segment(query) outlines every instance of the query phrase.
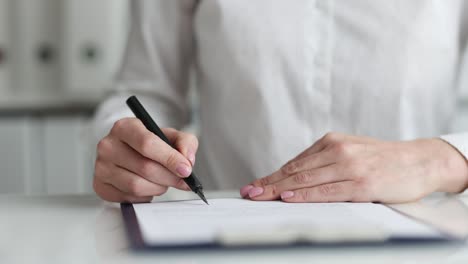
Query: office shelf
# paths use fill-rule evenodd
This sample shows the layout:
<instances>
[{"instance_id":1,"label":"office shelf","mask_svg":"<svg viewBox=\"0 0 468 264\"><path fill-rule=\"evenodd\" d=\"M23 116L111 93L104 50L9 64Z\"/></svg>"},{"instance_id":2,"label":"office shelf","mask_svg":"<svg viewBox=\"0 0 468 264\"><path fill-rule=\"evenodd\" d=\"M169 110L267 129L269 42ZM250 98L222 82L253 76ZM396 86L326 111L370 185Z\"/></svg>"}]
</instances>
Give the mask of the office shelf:
<instances>
[{"instance_id":1,"label":"office shelf","mask_svg":"<svg viewBox=\"0 0 468 264\"><path fill-rule=\"evenodd\" d=\"M35 115L36 114L42 114L61 115L68 114L89 113L93 112L103 97L103 93L88 93L74 94L57 92L53 94L18 94L0 95L0 115L29 114Z\"/></svg>"}]
</instances>

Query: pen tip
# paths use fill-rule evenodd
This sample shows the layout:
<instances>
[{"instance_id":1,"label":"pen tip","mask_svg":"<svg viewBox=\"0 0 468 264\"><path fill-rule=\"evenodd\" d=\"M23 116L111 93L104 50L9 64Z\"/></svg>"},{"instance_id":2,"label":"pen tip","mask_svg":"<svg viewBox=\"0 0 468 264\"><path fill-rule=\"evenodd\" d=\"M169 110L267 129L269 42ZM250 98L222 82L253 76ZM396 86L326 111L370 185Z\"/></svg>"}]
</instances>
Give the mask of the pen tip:
<instances>
[{"instance_id":1,"label":"pen tip","mask_svg":"<svg viewBox=\"0 0 468 264\"><path fill-rule=\"evenodd\" d=\"M198 195L208 206L209 204L202 191L198 191L200 192L197 192Z\"/></svg>"}]
</instances>

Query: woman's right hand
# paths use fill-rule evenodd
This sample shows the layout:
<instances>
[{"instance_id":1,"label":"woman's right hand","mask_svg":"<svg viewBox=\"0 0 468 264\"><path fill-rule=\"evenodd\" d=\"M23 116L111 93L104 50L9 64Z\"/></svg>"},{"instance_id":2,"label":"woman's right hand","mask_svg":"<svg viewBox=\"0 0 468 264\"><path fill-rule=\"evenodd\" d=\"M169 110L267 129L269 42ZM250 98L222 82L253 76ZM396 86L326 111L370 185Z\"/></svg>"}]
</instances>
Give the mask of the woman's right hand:
<instances>
[{"instance_id":1,"label":"woman's right hand","mask_svg":"<svg viewBox=\"0 0 468 264\"><path fill-rule=\"evenodd\" d=\"M193 135L170 128L161 128L164 133L176 149L173 148L147 129L138 118L126 118L116 121L109 134L100 141L97 146L97 156L95 164L93 187L95 191L102 199L113 202L150 202L154 196L163 195L169 187L190 191L188 185L182 180L191 174L195 159L195 155L198 148L198 139Z\"/></svg>"}]
</instances>

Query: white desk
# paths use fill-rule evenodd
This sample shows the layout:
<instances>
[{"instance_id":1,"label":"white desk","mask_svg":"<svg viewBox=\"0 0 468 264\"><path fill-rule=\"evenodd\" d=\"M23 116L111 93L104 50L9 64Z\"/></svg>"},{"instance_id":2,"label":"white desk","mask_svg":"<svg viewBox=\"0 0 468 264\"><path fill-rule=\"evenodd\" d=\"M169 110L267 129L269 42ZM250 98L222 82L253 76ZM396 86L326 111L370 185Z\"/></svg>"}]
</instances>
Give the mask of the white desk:
<instances>
[{"instance_id":1,"label":"white desk","mask_svg":"<svg viewBox=\"0 0 468 264\"><path fill-rule=\"evenodd\" d=\"M195 251L172 253L136 253L129 250L118 205L105 203L93 195L73 196L26 196L4 195L0 197L0 263L313 263L459 263L468 263L468 244L443 245L340 248L267 250L235 251ZM436 196L418 203L395 206L406 213L422 217L427 221L463 234L468 234L468 197L448 197ZM210 193L208 197L225 196L228 193Z\"/></svg>"}]
</instances>

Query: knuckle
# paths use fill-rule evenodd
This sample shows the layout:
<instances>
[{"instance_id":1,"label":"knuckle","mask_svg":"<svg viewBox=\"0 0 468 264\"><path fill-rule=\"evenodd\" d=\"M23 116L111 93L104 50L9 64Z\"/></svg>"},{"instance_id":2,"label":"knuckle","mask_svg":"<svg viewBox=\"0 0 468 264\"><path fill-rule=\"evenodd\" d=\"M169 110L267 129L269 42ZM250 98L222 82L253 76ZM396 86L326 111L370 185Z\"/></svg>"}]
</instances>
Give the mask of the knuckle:
<instances>
[{"instance_id":1,"label":"knuckle","mask_svg":"<svg viewBox=\"0 0 468 264\"><path fill-rule=\"evenodd\" d=\"M175 151L171 151L168 156L165 163L166 167L171 168L176 168L178 159L178 156L176 152Z\"/></svg>"},{"instance_id":2,"label":"knuckle","mask_svg":"<svg viewBox=\"0 0 468 264\"><path fill-rule=\"evenodd\" d=\"M256 179L258 180L253 180L255 181L251 182L251 186L252 185L256 187L260 187L263 186L261 182L261 179Z\"/></svg>"},{"instance_id":3,"label":"knuckle","mask_svg":"<svg viewBox=\"0 0 468 264\"><path fill-rule=\"evenodd\" d=\"M97 152L98 156L104 156L108 155L111 151L112 145L111 140L107 137L105 137L98 142L97 147Z\"/></svg>"},{"instance_id":4,"label":"knuckle","mask_svg":"<svg viewBox=\"0 0 468 264\"><path fill-rule=\"evenodd\" d=\"M104 190L103 187L104 183L99 180L95 178L93 181L92 186L94 191L101 199L111 201L117 199L112 199L109 194L109 193Z\"/></svg>"},{"instance_id":5,"label":"knuckle","mask_svg":"<svg viewBox=\"0 0 468 264\"><path fill-rule=\"evenodd\" d=\"M351 144L343 142L339 142L334 144L333 149L336 155L340 156L345 157L351 156Z\"/></svg>"},{"instance_id":6,"label":"knuckle","mask_svg":"<svg viewBox=\"0 0 468 264\"><path fill-rule=\"evenodd\" d=\"M139 167L139 174L144 177L147 177L151 175L153 171L154 164L151 162L153 161L145 160L143 161L142 161Z\"/></svg>"},{"instance_id":7,"label":"knuckle","mask_svg":"<svg viewBox=\"0 0 468 264\"><path fill-rule=\"evenodd\" d=\"M278 192L278 188L277 186L273 184L273 185L270 186L270 192L272 196L276 196L280 194Z\"/></svg>"},{"instance_id":8,"label":"knuckle","mask_svg":"<svg viewBox=\"0 0 468 264\"><path fill-rule=\"evenodd\" d=\"M306 171L306 172L299 173L294 176L293 179L295 183L300 184L304 184L309 183L312 179L312 174L310 172Z\"/></svg>"},{"instance_id":9,"label":"knuckle","mask_svg":"<svg viewBox=\"0 0 468 264\"><path fill-rule=\"evenodd\" d=\"M97 159L95 163L94 174L95 172L95 178L106 178L107 176L107 168L105 164L105 163L98 159Z\"/></svg>"},{"instance_id":10,"label":"knuckle","mask_svg":"<svg viewBox=\"0 0 468 264\"><path fill-rule=\"evenodd\" d=\"M141 180L137 177L134 177L130 179L127 184L128 193L129 193L136 196L141 196L141 192L142 190L141 186L142 184Z\"/></svg>"},{"instance_id":11,"label":"knuckle","mask_svg":"<svg viewBox=\"0 0 468 264\"><path fill-rule=\"evenodd\" d=\"M156 196L160 196L167 192L168 188L169 187L162 186L161 185L159 189L158 187L158 190L153 194Z\"/></svg>"},{"instance_id":12,"label":"knuckle","mask_svg":"<svg viewBox=\"0 0 468 264\"><path fill-rule=\"evenodd\" d=\"M103 170L103 166L102 161L101 162L98 158L95 162L94 170L95 174L95 176L98 175L102 174Z\"/></svg>"},{"instance_id":13,"label":"knuckle","mask_svg":"<svg viewBox=\"0 0 468 264\"><path fill-rule=\"evenodd\" d=\"M263 177L265 178L258 179L258 182L260 186L265 186L269 184L270 182L268 177Z\"/></svg>"},{"instance_id":14,"label":"knuckle","mask_svg":"<svg viewBox=\"0 0 468 264\"><path fill-rule=\"evenodd\" d=\"M191 147L195 148L194 151L198 148L198 139L194 134L182 132L178 132L180 133L178 137L178 139L184 142L184 144L188 144Z\"/></svg>"},{"instance_id":15,"label":"knuckle","mask_svg":"<svg viewBox=\"0 0 468 264\"><path fill-rule=\"evenodd\" d=\"M362 166L360 162L353 158L351 158L347 161L344 161L342 168L344 170L343 173L345 173L345 172L351 176L354 179L361 176Z\"/></svg>"},{"instance_id":16,"label":"knuckle","mask_svg":"<svg viewBox=\"0 0 468 264\"><path fill-rule=\"evenodd\" d=\"M299 193L299 199L302 201L311 201L313 196L312 192L309 190L305 190Z\"/></svg>"},{"instance_id":17,"label":"knuckle","mask_svg":"<svg viewBox=\"0 0 468 264\"><path fill-rule=\"evenodd\" d=\"M329 143L333 143L339 141L339 134L335 132L327 132L322 138L323 141Z\"/></svg>"},{"instance_id":18,"label":"knuckle","mask_svg":"<svg viewBox=\"0 0 468 264\"><path fill-rule=\"evenodd\" d=\"M335 194L338 190L338 186L335 184L323 184L325 185L320 185L318 188L320 194L325 196L329 196Z\"/></svg>"},{"instance_id":19,"label":"knuckle","mask_svg":"<svg viewBox=\"0 0 468 264\"><path fill-rule=\"evenodd\" d=\"M112 134L117 134L124 129L125 129L126 125L128 120L126 119L120 119L114 123L112 128L111 131Z\"/></svg>"},{"instance_id":20,"label":"knuckle","mask_svg":"<svg viewBox=\"0 0 468 264\"><path fill-rule=\"evenodd\" d=\"M150 156L148 155L152 152L153 146L153 139L150 135L146 135L142 137L141 138L139 144L140 153L145 156Z\"/></svg>"},{"instance_id":21,"label":"knuckle","mask_svg":"<svg viewBox=\"0 0 468 264\"><path fill-rule=\"evenodd\" d=\"M170 127L166 127L162 129L165 133L179 133L179 131L174 128Z\"/></svg>"},{"instance_id":22,"label":"knuckle","mask_svg":"<svg viewBox=\"0 0 468 264\"><path fill-rule=\"evenodd\" d=\"M194 134L188 133L187 132L187 136L190 141L195 145L198 146L198 139Z\"/></svg>"},{"instance_id":23,"label":"knuckle","mask_svg":"<svg viewBox=\"0 0 468 264\"><path fill-rule=\"evenodd\" d=\"M297 171L299 167L299 162L297 161L290 161L281 168L284 173L287 174L291 174Z\"/></svg>"}]
</instances>

